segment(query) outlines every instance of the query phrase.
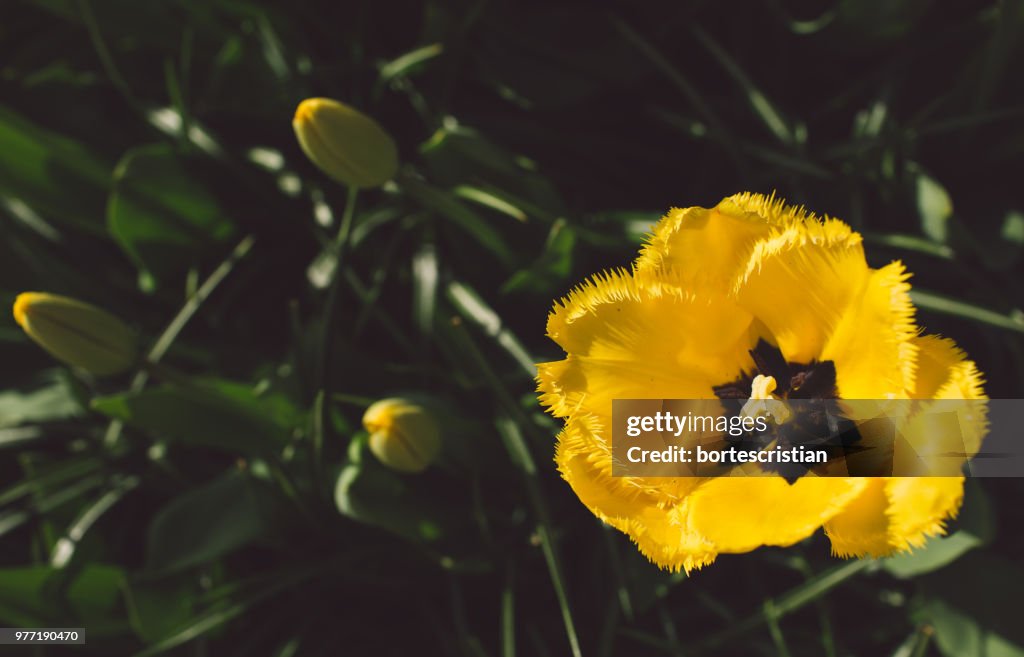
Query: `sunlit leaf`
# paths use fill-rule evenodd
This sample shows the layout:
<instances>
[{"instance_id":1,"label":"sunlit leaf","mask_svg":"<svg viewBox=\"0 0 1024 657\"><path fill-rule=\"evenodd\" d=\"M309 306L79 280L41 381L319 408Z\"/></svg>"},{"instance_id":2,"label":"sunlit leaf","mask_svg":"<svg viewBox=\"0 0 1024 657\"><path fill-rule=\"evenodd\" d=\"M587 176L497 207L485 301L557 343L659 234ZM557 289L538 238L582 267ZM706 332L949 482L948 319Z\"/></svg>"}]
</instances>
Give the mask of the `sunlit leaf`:
<instances>
[{"instance_id":1,"label":"sunlit leaf","mask_svg":"<svg viewBox=\"0 0 1024 657\"><path fill-rule=\"evenodd\" d=\"M949 228L948 223L953 211L952 201L946 189L934 179L921 171L916 178L917 207L921 218L923 233L935 242L945 243L949 235Z\"/></svg>"}]
</instances>

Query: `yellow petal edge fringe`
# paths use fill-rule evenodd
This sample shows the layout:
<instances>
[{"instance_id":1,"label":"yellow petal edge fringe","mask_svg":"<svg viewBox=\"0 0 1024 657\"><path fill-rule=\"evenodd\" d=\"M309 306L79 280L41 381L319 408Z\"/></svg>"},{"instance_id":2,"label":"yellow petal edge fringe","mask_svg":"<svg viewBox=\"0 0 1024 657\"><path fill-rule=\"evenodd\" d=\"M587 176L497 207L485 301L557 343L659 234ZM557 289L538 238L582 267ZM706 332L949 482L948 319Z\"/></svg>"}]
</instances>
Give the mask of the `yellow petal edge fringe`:
<instances>
[{"instance_id":1,"label":"yellow petal edge fringe","mask_svg":"<svg viewBox=\"0 0 1024 657\"><path fill-rule=\"evenodd\" d=\"M791 484L780 476L696 478L611 477L610 432L613 398L714 398L712 386L734 380L753 365L749 352L761 339L778 348L789 363L832 360L839 399L985 399L980 371L950 339L921 335L909 295L908 273L898 261L876 270L866 265L861 236L840 220L815 215L772 196L744 193L727 198L713 208L672 209L654 228L631 269L597 273L555 304L547 320L547 335L567 352L563 360L538 364L539 398L550 413L564 420L555 458L559 471L585 505L600 519L630 536L644 555L663 568L688 571L711 563L719 553L743 553L764 545L789 546L824 528L836 556L883 556L921 546L929 536L944 533L944 523L958 512L963 496L963 477L873 478L803 476ZM965 430L969 450L975 451L987 428L983 415Z\"/></svg>"}]
</instances>

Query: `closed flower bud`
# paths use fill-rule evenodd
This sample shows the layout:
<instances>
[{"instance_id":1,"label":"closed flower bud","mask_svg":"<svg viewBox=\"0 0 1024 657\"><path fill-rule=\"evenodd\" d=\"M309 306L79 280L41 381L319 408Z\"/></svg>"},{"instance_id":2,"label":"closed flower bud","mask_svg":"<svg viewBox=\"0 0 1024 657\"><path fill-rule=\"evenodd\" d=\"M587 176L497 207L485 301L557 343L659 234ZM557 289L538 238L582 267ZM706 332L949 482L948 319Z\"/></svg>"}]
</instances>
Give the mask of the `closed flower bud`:
<instances>
[{"instance_id":1,"label":"closed flower bud","mask_svg":"<svg viewBox=\"0 0 1024 657\"><path fill-rule=\"evenodd\" d=\"M362 188L379 186L391 179L399 166L396 146L390 135L373 119L342 103L326 98L309 98L299 104L293 120L293 126L301 148L314 164L330 177L345 184Z\"/></svg>"},{"instance_id":2,"label":"closed flower bud","mask_svg":"<svg viewBox=\"0 0 1024 657\"><path fill-rule=\"evenodd\" d=\"M92 305L70 298L41 292L26 292L17 296L13 308L14 318L30 338L59 360L66 364L86 370L96 375L111 375L127 370L138 362L137 336L127 325L115 316Z\"/></svg>"},{"instance_id":3,"label":"closed flower bud","mask_svg":"<svg viewBox=\"0 0 1024 657\"><path fill-rule=\"evenodd\" d=\"M439 454L441 445L439 428L432 414L422 406L406 399L390 398L373 403L366 411L363 417L363 425L370 434L369 448L379 460L390 468L403 472L420 472L433 462Z\"/></svg>"}]
</instances>

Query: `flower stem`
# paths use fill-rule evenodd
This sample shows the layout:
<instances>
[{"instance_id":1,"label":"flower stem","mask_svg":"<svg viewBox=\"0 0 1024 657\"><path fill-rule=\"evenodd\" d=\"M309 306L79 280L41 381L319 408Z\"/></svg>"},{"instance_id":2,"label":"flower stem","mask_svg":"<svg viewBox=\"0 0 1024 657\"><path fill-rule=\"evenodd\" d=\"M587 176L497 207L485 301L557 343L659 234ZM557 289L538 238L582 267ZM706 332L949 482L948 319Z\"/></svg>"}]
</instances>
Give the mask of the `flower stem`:
<instances>
[{"instance_id":1,"label":"flower stem","mask_svg":"<svg viewBox=\"0 0 1024 657\"><path fill-rule=\"evenodd\" d=\"M776 598L767 600L759 612L731 625L728 629L710 636L696 644L695 649L699 653L718 647L740 636L765 624L772 625L784 616L801 608L811 602L818 599L833 588L875 565L876 561L869 559L859 559L832 568Z\"/></svg>"},{"instance_id":2,"label":"flower stem","mask_svg":"<svg viewBox=\"0 0 1024 657\"><path fill-rule=\"evenodd\" d=\"M328 289L323 312L315 395L313 407L314 417L312 429L312 443L310 451L310 467L314 480L314 485L320 497L326 500L330 497L322 484L323 472L322 456L324 443L330 428L330 418L332 339L334 332L338 290L342 276L342 269L346 264L358 192L358 188L349 186L345 208L340 223L338 233L332 246L335 262Z\"/></svg>"},{"instance_id":3,"label":"flower stem","mask_svg":"<svg viewBox=\"0 0 1024 657\"><path fill-rule=\"evenodd\" d=\"M247 235L234 248L228 256L210 275L182 307L153 344L143 361L130 386L130 392L140 392L149 380L150 371L155 368L183 329L206 300L234 268L236 264L248 254L255 241L255 236ZM109 448L116 446L120 440L123 424L119 419L110 422L104 437L104 445Z\"/></svg>"}]
</instances>

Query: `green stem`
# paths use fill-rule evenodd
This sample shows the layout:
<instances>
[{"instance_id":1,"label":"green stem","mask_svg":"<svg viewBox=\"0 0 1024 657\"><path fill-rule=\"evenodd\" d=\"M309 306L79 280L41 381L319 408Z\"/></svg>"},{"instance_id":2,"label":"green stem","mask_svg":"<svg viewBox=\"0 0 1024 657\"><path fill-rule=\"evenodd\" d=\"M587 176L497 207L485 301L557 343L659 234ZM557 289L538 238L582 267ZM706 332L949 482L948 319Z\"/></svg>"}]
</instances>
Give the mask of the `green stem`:
<instances>
[{"instance_id":1,"label":"green stem","mask_svg":"<svg viewBox=\"0 0 1024 657\"><path fill-rule=\"evenodd\" d=\"M293 504L302 517L313 527L319 524L316 517L305 504L292 478L287 471L286 465L277 454L269 454L266 462L271 475L284 494Z\"/></svg>"},{"instance_id":2,"label":"green stem","mask_svg":"<svg viewBox=\"0 0 1024 657\"><path fill-rule=\"evenodd\" d=\"M829 570L775 599L768 600L759 612L734 624L724 631L712 635L694 646L696 652L700 653L722 645L765 624L775 623L784 616L797 610L809 603L818 599L833 588L874 565L875 561L868 559L861 559L843 564Z\"/></svg>"},{"instance_id":3,"label":"green stem","mask_svg":"<svg viewBox=\"0 0 1024 657\"><path fill-rule=\"evenodd\" d=\"M364 408L372 404L376 401L376 398L342 393L333 393L330 398L336 402L358 406Z\"/></svg>"},{"instance_id":4,"label":"green stem","mask_svg":"<svg viewBox=\"0 0 1024 657\"><path fill-rule=\"evenodd\" d=\"M340 223L338 232L332 247L335 258L335 263L328 289L323 313L320 352L321 361L317 381L319 390L323 390L329 387L330 367L329 369L331 339L333 332L335 320L335 310L342 269L346 263L357 196L358 189L354 187L349 187L346 205Z\"/></svg>"},{"instance_id":5,"label":"green stem","mask_svg":"<svg viewBox=\"0 0 1024 657\"><path fill-rule=\"evenodd\" d=\"M335 262L324 306L320 339L319 359L316 392L313 411L314 415L312 442L310 453L310 465L314 478L314 485L318 495L323 501L328 499L328 491L324 488L322 460L323 447L330 429L330 418L332 339L334 333L338 290L342 276L342 269L346 264L358 192L356 187L350 185L338 232L332 247L335 258Z\"/></svg>"},{"instance_id":6,"label":"green stem","mask_svg":"<svg viewBox=\"0 0 1024 657\"><path fill-rule=\"evenodd\" d=\"M80 14L101 65L110 82L132 108L141 114L145 114L140 103L131 90L128 84L115 64L114 59L100 31L99 26L90 4L87 0L79 0L78 5Z\"/></svg>"},{"instance_id":7,"label":"green stem","mask_svg":"<svg viewBox=\"0 0 1024 657\"><path fill-rule=\"evenodd\" d=\"M148 360L155 362L160 361L185 326L192 318L199 308L234 268L237 263L248 254L255 242L255 236L248 235L237 244L228 256L208 277L193 296L189 298L158 338L148 353Z\"/></svg>"},{"instance_id":8,"label":"green stem","mask_svg":"<svg viewBox=\"0 0 1024 657\"><path fill-rule=\"evenodd\" d=\"M537 534L561 613L571 653L575 657L581 657L581 650L569 601L567 587L554 540L550 515L540 483L537 469L517 424L510 418L500 418L497 429L505 439L508 450L523 471L528 497L538 519Z\"/></svg>"},{"instance_id":9,"label":"green stem","mask_svg":"<svg viewBox=\"0 0 1024 657\"><path fill-rule=\"evenodd\" d=\"M149 379L150 374L169 349L180 333L205 301L223 281L234 268L238 262L248 254L256 240L253 235L247 235L234 248L228 256L210 275L182 307L153 344L140 366L130 385L130 392L139 392L144 388ZM123 430L123 423L119 420L112 420L109 425L104 437L104 445L110 449L118 444Z\"/></svg>"}]
</instances>

